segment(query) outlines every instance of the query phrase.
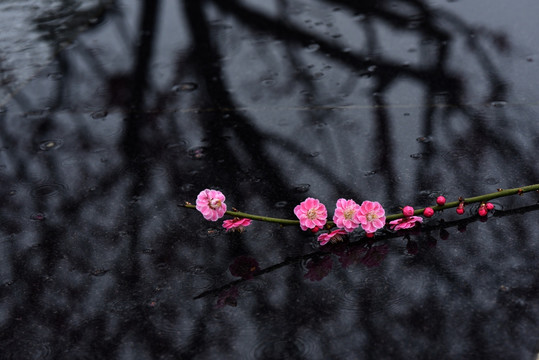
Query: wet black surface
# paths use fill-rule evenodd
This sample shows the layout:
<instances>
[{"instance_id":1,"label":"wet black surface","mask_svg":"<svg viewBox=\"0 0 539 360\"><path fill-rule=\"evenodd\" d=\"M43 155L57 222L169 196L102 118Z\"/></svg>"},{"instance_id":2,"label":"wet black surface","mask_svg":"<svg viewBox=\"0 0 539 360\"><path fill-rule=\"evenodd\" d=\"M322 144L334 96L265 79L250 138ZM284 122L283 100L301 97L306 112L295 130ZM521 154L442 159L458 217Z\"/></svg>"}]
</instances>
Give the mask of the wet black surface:
<instances>
[{"instance_id":1,"label":"wet black surface","mask_svg":"<svg viewBox=\"0 0 539 360\"><path fill-rule=\"evenodd\" d=\"M481 222L471 205L461 218L452 209L433 217L419 232L378 236L369 243L358 230L345 244L318 248L315 236L295 228L255 222L243 233L225 233L220 222L206 222L198 212L178 207L207 187L224 191L229 207L257 214L293 219L293 207L308 196L319 198L332 214L338 197L378 201L392 214L404 205L427 206L441 193L451 200L539 182L538 153L539 44L536 1L475 1L164 1L140 2L2 2L3 46L0 52L0 303L0 359L267 359L450 358L535 359L539 352L538 193L495 200L496 210Z\"/></svg>"}]
</instances>

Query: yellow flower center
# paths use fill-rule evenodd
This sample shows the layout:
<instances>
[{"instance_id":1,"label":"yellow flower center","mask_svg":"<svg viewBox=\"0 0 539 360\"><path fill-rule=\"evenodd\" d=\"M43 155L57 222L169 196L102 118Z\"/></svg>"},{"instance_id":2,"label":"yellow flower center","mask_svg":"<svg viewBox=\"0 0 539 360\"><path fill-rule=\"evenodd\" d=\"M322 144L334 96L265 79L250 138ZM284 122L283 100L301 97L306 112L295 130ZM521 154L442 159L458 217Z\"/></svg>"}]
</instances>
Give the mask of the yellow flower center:
<instances>
[{"instance_id":1,"label":"yellow flower center","mask_svg":"<svg viewBox=\"0 0 539 360\"><path fill-rule=\"evenodd\" d=\"M344 211L344 215L343 213L345 219L347 220L351 220L353 219L354 211L353 209L346 209L348 210Z\"/></svg>"},{"instance_id":2,"label":"yellow flower center","mask_svg":"<svg viewBox=\"0 0 539 360\"><path fill-rule=\"evenodd\" d=\"M371 222L372 221L376 219L378 219L378 217L375 213L371 212L366 215L367 221Z\"/></svg>"},{"instance_id":3,"label":"yellow flower center","mask_svg":"<svg viewBox=\"0 0 539 360\"><path fill-rule=\"evenodd\" d=\"M211 199L209 203L209 207L214 210L219 208L220 206L221 208L221 201L218 199Z\"/></svg>"},{"instance_id":4,"label":"yellow flower center","mask_svg":"<svg viewBox=\"0 0 539 360\"><path fill-rule=\"evenodd\" d=\"M315 209L313 208L312 208L308 210L307 215L308 219L313 220L317 218L317 213Z\"/></svg>"}]
</instances>

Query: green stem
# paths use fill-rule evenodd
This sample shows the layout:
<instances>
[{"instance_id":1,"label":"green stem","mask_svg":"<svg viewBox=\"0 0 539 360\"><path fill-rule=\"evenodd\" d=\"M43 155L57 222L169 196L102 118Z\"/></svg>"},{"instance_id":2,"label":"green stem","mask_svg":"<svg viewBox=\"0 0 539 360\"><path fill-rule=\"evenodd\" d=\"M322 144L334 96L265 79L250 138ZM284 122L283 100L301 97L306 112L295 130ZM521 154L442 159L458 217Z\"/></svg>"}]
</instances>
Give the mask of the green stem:
<instances>
[{"instance_id":1,"label":"green stem","mask_svg":"<svg viewBox=\"0 0 539 360\"><path fill-rule=\"evenodd\" d=\"M226 211L225 214L235 217L242 218L246 218L254 220L277 223L284 225L299 225L299 220L295 220L276 218L269 217L258 215L251 214L237 211ZM180 205L187 208L196 209L196 206L189 203L185 203L187 204Z\"/></svg>"},{"instance_id":2,"label":"green stem","mask_svg":"<svg viewBox=\"0 0 539 360\"><path fill-rule=\"evenodd\" d=\"M512 195L521 194L532 191L539 191L539 184L531 185L517 188L502 190L496 192L473 197L466 198L462 198L462 202L466 205L467 204L485 202L497 198L504 197ZM433 211L440 211L445 209L457 207L461 201L460 200L456 201L450 202L442 206L432 206ZM386 217L386 222L405 217L402 213L398 214L393 214ZM423 208L414 210L414 215L422 215L425 208Z\"/></svg>"},{"instance_id":3,"label":"green stem","mask_svg":"<svg viewBox=\"0 0 539 360\"><path fill-rule=\"evenodd\" d=\"M529 192L534 191L539 191L539 184L531 185L517 188L502 190L496 192L468 198L462 198L462 202L465 204L484 202L497 198ZM251 214L237 211L226 211L226 214L234 217L243 218L274 223L278 223L284 225L299 225L299 220L283 219ZM450 202L442 206L437 205L431 207L435 211L441 211L445 209L457 207L460 204L461 200ZM393 214L386 216L386 222L405 217L402 213L398 214ZM195 205L188 203L180 205L180 206L192 209L196 209ZM414 215L422 215L425 208L423 208L414 210ZM326 225L333 226L334 222L328 221Z\"/></svg>"}]
</instances>

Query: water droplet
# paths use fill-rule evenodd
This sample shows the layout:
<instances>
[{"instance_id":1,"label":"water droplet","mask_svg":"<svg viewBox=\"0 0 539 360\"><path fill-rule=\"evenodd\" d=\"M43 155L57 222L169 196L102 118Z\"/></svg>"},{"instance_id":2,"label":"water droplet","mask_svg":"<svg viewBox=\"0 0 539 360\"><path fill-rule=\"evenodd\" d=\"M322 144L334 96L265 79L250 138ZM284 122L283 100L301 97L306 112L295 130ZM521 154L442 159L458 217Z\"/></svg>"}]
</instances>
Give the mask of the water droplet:
<instances>
[{"instance_id":1,"label":"water droplet","mask_svg":"<svg viewBox=\"0 0 539 360\"><path fill-rule=\"evenodd\" d=\"M201 159L205 157L207 152L207 149L204 147L198 147L188 150L188 154L191 158L196 159Z\"/></svg>"},{"instance_id":2,"label":"water droplet","mask_svg":"<svg viewBox=\"0 0 539 360\"><path fill-rule=\"evenodd\" d=\"M376 170L373 170L369 171L364 172L363 176L364 175L366 177L372 176L376 174L377 172Z\"/></svg>"},{"instance_id":3,"label":"water droplet","mask_svg":"<svg viewBox=\"0 0 539 360\"><path fill-rule=\"evenodd\" d=\"M54 72L56 73L49 73L47 76L49 79L57 81L63 78L63 74L59 72Z\"/></svg>"},{"instance_id":4,"label":"water droplet","mask_svg":"<svg viewBox=\"0 0 539 360\"><path fill-rule=\"evenodd\" d=\"M309 155L309 156L314 158L315 157L316 157L320 155L320 152L314 151L316 152L311 152Z\"/></svg>"},{"instance_id":5,"label":"water droplet","mask_svg":"<svg viewBox=\"0 0 539 360\"><path fill-rule=\"evenodd\" d=\"M489 185L494 185L499 183L499 180L493 177L489 177L485 179L485 183Z\"/></svg>"},{"instance_id":6,"label":"water droplet","mask_svg":"<svg viewBox=\"0 0 539 360\"><path fill-rule=\"evenodd\" d=\"M463 158L469 155L470 152L468 150L464 149L458 149L460 150L455 150L449 151L442 156L445 158Z\"/></svg>"},{"instance_id":7,"label":"water droplet","mask_svg":"<svg viewBox=\"0 0 539 360\"><path fill-rule=\"evenodd\" d=\"M430 143L431 141L431 137L427 136L424 136L416 138L416 141L420 143Z\"/></svg>"},{"instance_id":8,"label":"water droplet","mask_svg":"<svg viewBox=\"0 0 539 360\"><path fill-rule=\"evenodd\" d=\"M490 105L494 107L498 107L499 108L504 107L508 104L507 103L506 101L492 101Z\"/></svg>"},{"instance_id":9,"label":"water droplet","mask_svg":"<svg viewBox=\"0 0 539 360\"><path fill-rule=\"evenodd\" d=\"M424 157L426 155L423 153L414 153L416 154L412 154L409 156L413 159L420 159Z\"/></svg>"},{"instance_id":10,"label":"water droplet","mask_svg":"<svg viewBox=\"0 0 539 360\"><path fill-rule=\"evenodd\" d=\"M17 191L15 190L10 190L8 193L9 196L12 196L16 195Z\"/></svg>"},{"instance_id":11,"label":"water droplet","mask_svg":"<svg viewBox=\"0 0 539 360\"><path fill-rule=\"evenodd\" d=\"M205 238L209 237L211 237L209 238L218 236L221 232L221 229L219 229L210 227L208 228L204 228L197 231L198 236Z\"/></svg>"},{"instance_id":12,"label":"water droplet","mask_svg":"<svg viewBox=\"0 0 539 360\"><path fill-rule=\"evenodd\" d=\"M294 186L294 191L298 193L304 193L310 190L310 184L298 184Z\"/></svg>"},{"instance_id":13,"label":"water droplet","mask_svg":"<svg viewBox=\"0 0 539 360\"><path fill-rule=\"evenodd\" d=\"M181 185L180 190L183 192L188 192L194 189L195 187L195 185L190 183L186 183L186 184Z\"/></svg>"},{"instance_id":14,"label":"water droplet","mask_svg":"<svg viewBox=\"0 0 539 360\"><path fill-rule=\"evenodd\" d=\"M105 275L109 270L100 268L96 269L95 269L90 272L90 275L98 277L101 276Z\"/></svg>"},{"instance_id":15,"label":"water droplet","mask_svg":"<svg viewBox=\"0 0 539 360\"><path fill-rule=\"evenodd\" d=\"M43 213L35 213L30 216L30 219L36 221L41 221L45 220L46 217L45 216Z\"/></svg>"},{"instance_id":16,"label":"water droplet","mask_svg":"<svg viewBox=\"0 0 539 360\"><path fill-rule=\"evenodd\" d=\"M59 184L44 184L36 186L32 189L30 193L32 198L39 198L50 197L55 195L65 190L65 185Z\"/></svg>"},{"instance_id":17,"label":"water droplet","mask_svg":"<svg viewBox=\"0 0 539 360\"><path fill-rule=\"evenodd\" d=\"M156 264L156 268L159 270L165 270L169 269L169 265L167 263L163 262Z\"/></svg>"},{"instance_id":18,"label":"water droplet","mask_svg":"<svg viewBox=\"0 0 539 360\"><path fill-rule=\"evenodd\" d=\"M108 112L103 110L104 111L96 111L91 113L91 117L94 119L100 119L105 118L108 114Z\"/></svg>"},{"instance_id":19,"label":"water droplet","mask_svg":"<svg viewBox=\"0 0 539 360\"><path fill-rule=\"evenodd\" d=\"M61 147L63 143L63 140L59 139L53 139L51 140L47 140L40 142L39 147L40 150L45 151L49 151L55 149L57 149Z\"/></svg>"},{"instance_id":20,"label":"water droplet","mask_svg":"<svg viewBox=\"0 0 539 360\"><path fill-rule=\"evenodd\" d=\"M190 92L196 90L198 87L199 86L195 83L191 82L184 82L186 83L181 83L173 86L171 90L174 92Z\"/></svg>"},{"instance_id":21,"label":"water droplet","mask_svg":"<svg viewBox=\"0 0 539 360\"><path fill-rule=\"evenodd\" d=\"M288 203L287 201L280 201L274 204L276 205L273 205L277 208L281 208L285 207Z\"/></svg>"},{"instance_id":22,"label":"water droplet","mask_svg":"<svg viewBox=\"0 0 539 360\"><path fill-rule=\"evenodd\" d=\"M276 82L274 79L266 79L262 80L261 84L264 86L269 87L273 86Z\"/></svg>"}]
</instances>

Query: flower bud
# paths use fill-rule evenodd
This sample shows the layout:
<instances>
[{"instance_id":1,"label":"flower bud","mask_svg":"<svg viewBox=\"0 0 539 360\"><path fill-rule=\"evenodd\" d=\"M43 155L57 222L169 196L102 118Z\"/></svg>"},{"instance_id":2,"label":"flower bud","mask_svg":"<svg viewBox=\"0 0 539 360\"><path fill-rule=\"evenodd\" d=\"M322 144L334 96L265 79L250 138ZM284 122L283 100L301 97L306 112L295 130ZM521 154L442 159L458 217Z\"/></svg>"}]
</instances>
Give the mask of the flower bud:
<instances>
[{"instance_id":1,"label":"flower bud","mask_svg":"<svg viewBox=\"0 0 539 360\"><path fill-rule=\"evenodd\" d=\"M413 207L409 206L405 206L402 210L403 215L407 217L412 216L414 215L414 211Z\"/></svg>"},{"instance_id":2,"label":"flower bud","mask_svg":"<svg viewBox=\"0 0 539 360\"><path fill-rule=\"evenodd\" d=\"M446 203L446 200L444 196L438 196L436 200L437 205L442 206Z\"/></svg>"},{"instance_id":3,"label":"flower bud","mask_svg":"<svg viewBox=\"0 0 539 360\"><path fill-rule=\"evenodd\" d=\"M487 215L488 211L487 212L486 206L485 204L481 204L481 205L478 210L478 214L483 217Z\"/></svg>"},{"instance_id":4,"label":"flower bud","mask_svg":"<svg viewBox=\"0 0 539 360\"><path fill-rule=\"evenodd\" d=\"M428 207L424 209L423 215L428 218L432 217L434 214L434 210L430 207Z\"/></svg>"}]
</instances>

